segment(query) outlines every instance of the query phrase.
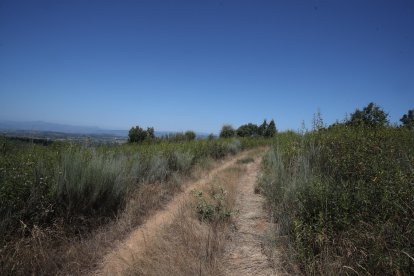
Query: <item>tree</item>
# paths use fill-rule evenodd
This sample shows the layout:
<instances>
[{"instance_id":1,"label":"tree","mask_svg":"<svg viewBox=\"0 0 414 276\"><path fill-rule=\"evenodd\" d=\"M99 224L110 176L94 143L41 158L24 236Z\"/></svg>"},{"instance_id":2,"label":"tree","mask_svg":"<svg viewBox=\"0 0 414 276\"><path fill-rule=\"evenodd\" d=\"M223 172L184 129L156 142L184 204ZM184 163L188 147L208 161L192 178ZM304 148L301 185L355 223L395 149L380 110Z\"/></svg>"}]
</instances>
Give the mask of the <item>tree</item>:
<instances>
[{"instance_id":1,"label":"tree","mask_svg":"<svg viewBox=\"0 0 414 276\"><path fill-rule=\"evenodd\" d=\"M223 125L223 126L220 133L220 138L228 138L233 137L235 136L235 132L234 128L230 125Z\"/></svg>"},{"instance_id":2,"label":"tree","mask_svg":"<svg viewBox=\"0 0 414 276\"><path fill-rule=\"evenodd\" d=\"M236 132L237 132L237 135L241 137L250 137L258 135L258 126L254 124L250 123L248 124L246 124L239 127Z\"/></svg>"},{"instance_id":3,"label":"tree","mask_svg":"<svg viewBox=\"0 0 414 276\"><path fill-rule=\"evenodd\" d=\"M409 129L414 129L414 109L410 109L412 110L408 110L407 114L404 114L400 120L401 121L403 126L408 128Z\"/></svg>"},{"instance_id":4,"label":"tree","mask_svg":"<svg viewBox=\"0 0 414 276\"><path fill-rule=\"evenodd\" d=\"M264 136L267 128L268 126L266 120L266 118L263 123L258 127L258 133L260 136Z\"/></svg>"},{"instance_id":5,"label":"tree","mask_svg":"<svg viewBox=\"0 0 414 276\"><path fill-rule=\"evenodd\" d=\"M186 139L186 140L191 141L191 140L195 140L196 136L195 132L190 130L188 131L186 131L184 135L185 135Z\"/></svg>"},{"instance_id":6,"label":"tree","mask_svg":"<svg viewBox=\"0 0 414 276\"><path fill-rule=\"evenodd\" d=\"M155 137L155 132L153 127L148 127L147 130L147 136L152 139L156 138Z\"/></svg>"},{"instance_id":7,"label":"tree","mask_svg":"<svg viewBox=\"0 0 414 276\"><path fill-rule=\"evenodd\" d=\"M277 132L275 123L273 119L272 119L266 129L264 135L266 137L274 137Z\"/></svg>"},{"instance_id":8,"label":"tree","mask_svg":"<svg viewBox=\"0 0 414 276\"><path fill-rule=\"evenodd\" d=\"M129 131L129 135L128 133L129 138L129 142L132 143L138 143L144 141L147 136L147 132L138 126L134 127L132 127Z\"/></svg>"},{"instance_id":9,"label":"tree","mask_svg":"<svg viewBox=\"0 0 414 276\"><path fill-rule=\"evenodd\" d=\"M375 127L384 126L388 124L389 122L387 118L388 114L383 111L379 106L372 102L367 105L367 106L363 108L363 110L356 109L356 111L355 112L351 114L351 117L347 124L353 126L366 125L364 126Z\"/></svg>"}]
</instances>

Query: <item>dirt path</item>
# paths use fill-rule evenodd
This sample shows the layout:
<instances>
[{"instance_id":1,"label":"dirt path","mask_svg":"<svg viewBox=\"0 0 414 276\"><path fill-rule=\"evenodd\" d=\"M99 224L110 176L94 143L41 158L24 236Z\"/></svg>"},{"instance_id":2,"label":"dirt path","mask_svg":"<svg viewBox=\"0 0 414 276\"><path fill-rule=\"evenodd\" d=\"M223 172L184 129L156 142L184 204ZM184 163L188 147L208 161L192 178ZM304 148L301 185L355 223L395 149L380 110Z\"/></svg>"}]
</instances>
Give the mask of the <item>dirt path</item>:
<instances>
[{"instance_id":1,"label":"dirt path","mask_svg":"<svg viewBox=\"0 0 414 276\"><path fill-rule=\"evenodd\" d=\"M246 175L239 184L239 194L237 199L236 206L240 213L235 222L236 228L232 241L228 244L225 254L224 271L224 275L275 275L280 274L271 267L271 265L263 251L263 243L266 232L269 226L267 220L265 211L263 207L264 198L260 195L254 193L254 187L257 180L257 175L260 168L260 158L256 158L255 162L248 164Z\"/></svg>"},{"instance_id":2,"label":"dirt path","mask_svg":"<svg viewBox=\"0 0 414 276\"><path fill-rule=\"evenodd\" d=\"M151 217L141 226L130 234L128 238L121 243L114 246L114 250L107 255L105 257L99 269L91 274L96 275L122 275L125 270L132 264L134 257L141 252L147 242L152 239L157 230L164 225L168 224L184 200L192 190L203 185L211 180L216 174L235 164L237 160L250 154L250 150L237 155L231 159L223 162L220 166L210 172L207 177L205 177L187 186L183 192L179 194L161 210Z\"/></svg>"}]
</instances>

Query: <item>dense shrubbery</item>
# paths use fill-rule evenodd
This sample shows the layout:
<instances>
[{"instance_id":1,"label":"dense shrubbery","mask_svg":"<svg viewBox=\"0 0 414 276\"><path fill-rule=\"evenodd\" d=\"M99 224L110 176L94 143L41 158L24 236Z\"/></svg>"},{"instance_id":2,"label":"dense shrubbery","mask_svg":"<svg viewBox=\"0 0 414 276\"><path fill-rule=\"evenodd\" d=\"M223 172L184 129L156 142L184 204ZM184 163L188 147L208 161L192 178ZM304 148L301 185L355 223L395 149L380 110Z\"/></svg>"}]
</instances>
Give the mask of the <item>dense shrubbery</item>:
<instances>
[{"instance_id":1,"label":"dense shrubbery","mask_svg":"<svg viewBox=\"0 0 414 276\"><path fill-rule=\"evenodd\" d=\"M386 274L412 274L414 270L414 223L414 132L406 128L383 127L385 121L378 109L372 108L380 120L367 116L360 116L362 123L350 124L340 124L301 136L293 133L279 134L274 147L265 157L263 161L264 173L259 186L261 190L267 197L269 207L280 225L281 235L288 235L290 244L294 247L293 255L298 259L302 270L309 274L337 274L354 273L381 275ZM372 122L378 123L373 127ZM363 123L366 118L368 123Z\"/></svg>"}]
</instances>

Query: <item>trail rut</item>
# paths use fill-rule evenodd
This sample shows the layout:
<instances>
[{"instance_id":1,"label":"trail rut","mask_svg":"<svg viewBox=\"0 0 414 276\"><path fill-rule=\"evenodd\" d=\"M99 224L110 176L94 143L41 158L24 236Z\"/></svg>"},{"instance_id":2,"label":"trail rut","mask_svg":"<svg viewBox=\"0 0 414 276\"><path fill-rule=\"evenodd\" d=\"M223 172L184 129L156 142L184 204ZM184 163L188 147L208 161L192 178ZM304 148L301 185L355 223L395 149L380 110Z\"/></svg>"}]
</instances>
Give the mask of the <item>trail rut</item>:
<instances>
[{"instance_id":1,"label":"trail rut","mask_svg":"<svg viewBox=\"0 0 414 276\"><path fill-rule=\"evenodd\" d=\"M141 253L144 248L146 243L153 238L156 231L164 225L170 223L174 215L180 207L185 199L192 190L209 182L216 174L235 164L238 159L248 155L250 151L247 151L237 155L231 159L223 162L223 164L209 172L208 176L200 179L192 184L187 186L183 192L174 197L166 206L151 217L142 225L134 231L122 242L114 246L114 249L108 254L104 258L97 271L93 271L92 275L122 275L134 260L134 256Z\"/></svg>"},{"instance_id":2,"label":"trail rut","mask_svg":"<svg viewBox=\"0 0 414 276\"><path fill-rule=\"evenodd\" d=\"M247 165L247 172L245 176L239 184L238 190L239 192L236 204L236 207L240 212L235 221L236 230L233 235L232 240L228 245L225 253L224 270L224 275L276 275L280 274L273 268L264 252L263 244L266 232L269 227L267 220L266 212L263 208L264 198L260 195L254 193L254 189L260 167L260 158L256 158L255 162Z\"/></svg>"}]
</instances>

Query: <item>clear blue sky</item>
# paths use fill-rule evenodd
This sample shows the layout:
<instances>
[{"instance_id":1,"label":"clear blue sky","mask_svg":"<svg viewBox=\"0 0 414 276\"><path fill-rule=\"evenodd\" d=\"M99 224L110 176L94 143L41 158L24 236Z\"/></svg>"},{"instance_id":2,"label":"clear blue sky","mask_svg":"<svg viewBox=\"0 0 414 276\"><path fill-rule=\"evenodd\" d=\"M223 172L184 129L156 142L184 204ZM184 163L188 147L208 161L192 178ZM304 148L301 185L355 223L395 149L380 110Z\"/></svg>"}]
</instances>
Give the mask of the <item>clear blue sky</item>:
<instances>
[{"instance_id":1,"label":"clear blue sky","mask_svg":"<svg viewBox=\"0 0 414 276\"><path fill-rule=\"evenodd\" d=\"M303 1L288 0L282 1L195 1L114 1L60 0L0 1L0 120L40 120L59 123L94 126L115 129L127 129L133 125L153 126L158 130L182 130L191 129L203 132L218 132L223 123L230 123L236 127L247 122L261 123L264 118L274 118L279 129L299 129L303 119L309 127L313 115L319 107L326 122L331 123L373 100L389 112L391 121L397 122L401 115L414 107L414 1L363 1L359 0Z\"/></svg>"}]
</instances>

